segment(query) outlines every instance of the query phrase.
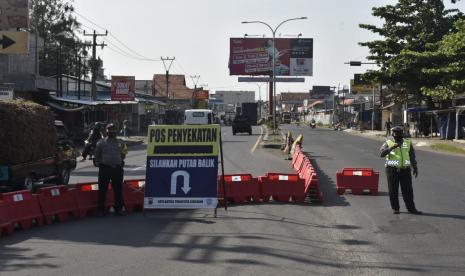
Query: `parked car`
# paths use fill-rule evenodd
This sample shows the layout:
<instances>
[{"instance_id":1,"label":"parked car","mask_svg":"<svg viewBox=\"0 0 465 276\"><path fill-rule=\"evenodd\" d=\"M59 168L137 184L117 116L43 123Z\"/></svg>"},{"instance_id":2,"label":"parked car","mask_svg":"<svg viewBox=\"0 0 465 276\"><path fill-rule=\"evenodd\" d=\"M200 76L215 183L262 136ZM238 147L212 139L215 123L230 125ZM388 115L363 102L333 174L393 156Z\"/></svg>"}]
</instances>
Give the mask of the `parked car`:
<instances>
[{"instance_id":1,"label":"parked car","mask_svg":"<svg viewBox=\"0 0 465 276\"><path fill-rule=\"evenodd\" d=\"M236 133L248 133L250 136L252 133L252 128L250 120L245 116L239 115L237 116L236 116L232 124L232 129L233 135L236 135Z\"/></svg>"}]
</instances>

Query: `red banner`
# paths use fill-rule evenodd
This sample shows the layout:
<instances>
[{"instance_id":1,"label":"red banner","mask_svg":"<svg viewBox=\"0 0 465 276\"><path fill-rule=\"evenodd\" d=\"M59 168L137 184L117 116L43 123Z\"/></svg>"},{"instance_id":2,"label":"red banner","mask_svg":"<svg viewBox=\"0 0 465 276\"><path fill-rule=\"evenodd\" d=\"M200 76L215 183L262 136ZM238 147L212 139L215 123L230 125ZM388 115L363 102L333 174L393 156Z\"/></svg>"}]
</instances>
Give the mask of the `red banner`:
<instances>
[{"instance_id":1,"label":"red banner","mask_svg":"<svg viewBox=\"0 0 465 276\"><path fill-rule=\"evenodd\" d=\"M230 38L230 58L229 63L230 75L271 75L272 71L273 57L273 53L275 58L275 76L311 76L313 72L313 39L307 38L298 38L294 39L282 38L275 38L275 47L273 47L273 40L270 38Z\"/></svg>"},{"instance_id":2,"label":"red banner","mask_svg":"<svg viewBox=\"0 0 465 276\"><path fill-rule=\"evenodd\" d=\"M112 76L111 87L111 97L112 101L133 101L135 97L135 77L133 76Z\"/></svg>"},{"instance_id":3,"label":"red banner","mask_svg":"<svg viewBox=\"0 0 465 276\"><path fill-rule=\"evenodd\" d=\"M207 90L196 90L194 94L194 98L200 100L204 100L209 99L209 91Z\"/></svg>"}]
</instances>

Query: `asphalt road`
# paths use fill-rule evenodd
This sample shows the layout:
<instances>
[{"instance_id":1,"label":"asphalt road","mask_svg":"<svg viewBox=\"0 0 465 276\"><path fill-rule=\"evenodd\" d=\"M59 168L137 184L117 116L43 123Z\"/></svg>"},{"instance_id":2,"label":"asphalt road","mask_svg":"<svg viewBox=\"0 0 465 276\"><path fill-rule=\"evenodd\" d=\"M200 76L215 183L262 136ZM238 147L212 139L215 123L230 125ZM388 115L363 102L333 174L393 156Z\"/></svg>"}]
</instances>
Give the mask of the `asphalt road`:
<instances>
[{"instance_id":1,"label":"asphalt road","mask_svg":"<svg viewBox=\"0 0 465 276\"><path fill-rule=\"evenodd\" d=\"M465 203L463 158L418 151L420 175L414 185L417 206L425 215L415 216L404 213L395 216L390 212L383 173L381 179L381 192L379 196L338 196L334 191L336 171L344 167L372 167L382 172L384 162L378 156L379 142L339 132L321 129L312 130L290 126L294 134L304 133L304 150L310 152L314 165L318 170L325 201L324 205L294 204L256 204L230 207L227 211L219 209L217 219L210 210L185 211L154 211L122 217L89 218L17 232L13 236L0 239L0 275L238 275L463 275L465 271L465 249L464 217ZM223 128L226 173L240 173L249 172L257 176L269 171L290 172L289 163L277 150L253 149L261 129L254 127L254 135L232 135L230 128ZM126 163L126 178L145 178L145 146L131 148ZM86 161L72 175L73 182L96 181L96 170Z\"/></svg>"}]
</instances>

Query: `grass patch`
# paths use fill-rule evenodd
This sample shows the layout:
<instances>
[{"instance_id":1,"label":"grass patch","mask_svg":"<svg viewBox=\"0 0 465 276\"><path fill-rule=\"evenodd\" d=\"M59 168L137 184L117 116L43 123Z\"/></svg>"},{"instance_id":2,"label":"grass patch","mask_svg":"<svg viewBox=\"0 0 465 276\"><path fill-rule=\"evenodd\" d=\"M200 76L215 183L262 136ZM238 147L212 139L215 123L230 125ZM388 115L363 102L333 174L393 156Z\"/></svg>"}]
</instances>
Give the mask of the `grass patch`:
<instances>
[{"instance_id":1,"label":"grass patch","mask_svg":"<svg viewBox=\"0 0 465 276\"><path fill-rule=\"evenodd\" d=\"M443 151L460 154L465 154L465 150L464 149L453 145L442 143L436 143L430 146L433 150Z\"/></svg>"}]
</instances>

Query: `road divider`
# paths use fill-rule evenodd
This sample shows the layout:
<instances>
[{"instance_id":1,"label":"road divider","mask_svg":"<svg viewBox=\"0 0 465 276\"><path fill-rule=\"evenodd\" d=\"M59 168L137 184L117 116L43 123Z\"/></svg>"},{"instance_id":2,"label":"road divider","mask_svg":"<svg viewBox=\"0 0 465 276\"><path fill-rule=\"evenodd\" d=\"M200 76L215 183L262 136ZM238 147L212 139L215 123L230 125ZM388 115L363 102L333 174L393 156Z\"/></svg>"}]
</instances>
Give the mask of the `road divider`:
<instances>
[{"instance_id":1,"label":"road divider","mask_svg":"<svg viewBox=\"0 0 465 276\"><path fill-rule=\"evenodd\" d=\"M362 195L366 190L372 195L378 195L379 179L379 172L375 172L372 168L344 168L343 170L337 173L337 177L336 190L339 195L344 194L346 190L351 190L352 195Z\"/></svg>"},{"instance_id":2,"label":"road divider","mask_svg":"<svg viewBox=\"0 0 465 276\"><path fill-rule=\"evenodd\" d=\"M10 222L14 227L18 227L25 230L30 228L34 225L42 226L44 222L44 217L41 211L38 198L38 195L33 195L30 191L26 190L12 192L0 194L0 199L6 206L9 216Z\"/></svg>"},{"instance_id":3,"label":"road divider","mask_svg":"<svg viewBox=\"0 0 465 276\"><path fill-rule=\"evenodd\" d=\"M226 196L227 196L226 200L231 203L236 204L240 204L248 202L259 202L262 197L260 191L260 187L258 182L258 178L254 178L251 174L237 174L233 175L224 175L225 182ZM224 196L224 192L222 182L222 174L218 178L218 197L220 202L225 200Z\"/></svg>"},{"instance_id":4,"label":"road divider","mask_svg":"<svg viewBox=\"0 0 465 276\"><path fill-rule=\"evenodd\" d=\"M320 189L317 171L314 168L310 158L302 149L301 145L297 143L292 157L291 166L301 179L304 179L305 193L311 201L323 202L323 194Z\"/></svg>"},{"instance_id":5,"label":"road divider","mask_svg":"<svg viewBox=\"0 0 465 276\"><path fill-rule=\"evenodd\" d=\"M64 222L70 217L79 217L78 207L75 193L78 191L75 189L68 189L68 186L61 186L49 187L45 187L38 190L38 197L41 210L43 215L45 219L45 224L51 224L55 220L59 222Z\"/></svg>"}]
</instances>

